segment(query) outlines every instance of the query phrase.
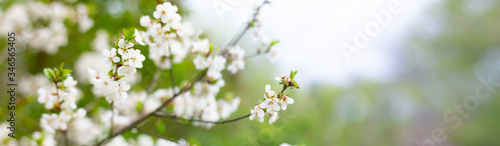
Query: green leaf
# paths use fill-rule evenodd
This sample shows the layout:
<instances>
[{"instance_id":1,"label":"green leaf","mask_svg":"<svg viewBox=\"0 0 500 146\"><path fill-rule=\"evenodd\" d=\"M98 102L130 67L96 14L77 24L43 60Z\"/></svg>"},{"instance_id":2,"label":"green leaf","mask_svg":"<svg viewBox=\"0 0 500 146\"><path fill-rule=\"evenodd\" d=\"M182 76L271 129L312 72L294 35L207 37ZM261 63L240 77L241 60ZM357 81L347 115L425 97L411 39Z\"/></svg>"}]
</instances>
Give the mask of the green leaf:
<instances>
[{"instance_id":1,"label":"green leaf","mask_svg":"<svg viewBox=\"0 0 500 146\"><path fill-rule=\"evenodd\" d=\"M62 70L63 70L63 68L64 62L62 63L61 64L59 69Z\"/></svg>"},{"instance_id":2,"label":"green leaf","mask_svg":"<svg viewBox=\"0 0 500 146\"><path fill-rule=\"evenodd\" d=\"M140 112L143 106L143 103L141 102L137 102L136 111L139 112Z\"/></svg>"},{"instance_id":3,"label":"green leaf","mask_svg":"<svg viewBox=\"0 0 500 146\"><path fill-rule=\"evenodd\" d=\"M269 47L271 47L279 43L281 41L277 40L273 40L275 41L272 41Z\"/></svg>"},{"instance_id":4,"label":"green leaf","mask_svg":"<svg viewBox=\"0 0 500 146\"><path fill-rule=\"evenodd\" d=\"M196 139L190 138L188 141L189 144L192 145L198 145L199 146L200 145L198 141Z\"/></svg>"},{"instance_id":5,"label":"green leaf","mask_svg":"<svg viewBox=\"0 0 500 146\"><path fill-rule=\"evenodd\" d=\"M62 72L63 75L67 75L73 72L71 71L73 70L67 69L63 69Z\"/></svg>"},{"instance_id":6,"label":"green leaf","mask_svg":"<svg viewBox=\"0 0 500 146\"><path fill-rule=\"evenodd\" d=\"M132 28L126 29L125 28L123 29L125 40L129 41L135 38L135 28Z\"/></svg>"},{"instance_id":7,"label":"green leaf","mask_svg":"<svg viewBox=\"0 0 500 146\"><path fill-rule=\"evenodd\" d=\"M164 133L165 131L165 125L163 121L159 120L157 120L155 124L156 124L157 129L159 132L160 133Z\"/></svg>"},{"instance_id":8,"label":"green leaf","mask_svg":"<svg viewBox=\"0 0 500 146\"><path fill-rule=\"evenodd\" d=\"M111 69L108 73L109 76L112 77L114 76L114 69Z\"/></svg>"},{"instance_id":9,"label":"green leaf","mask_svg":"<svg viewBox=\"0 0 500 146\"><path fill-rule=\"evenodd\" d=\"M297 73L297 71L293 71L293 69L290 74L290 79L291 77L292 81Z\"/></svg>"},{"instance_id":10,"label":"green leaf","mask_svg":"<svg viewBox=\"0 0 500 146\"><path fill-rule=\"evenodd\" d=\"M53 69L49 68L45 68L43 71L45 75L45 76L49 78L49 80L53 81L55 78L55 74Z\"/></svg>"}]
</instances>

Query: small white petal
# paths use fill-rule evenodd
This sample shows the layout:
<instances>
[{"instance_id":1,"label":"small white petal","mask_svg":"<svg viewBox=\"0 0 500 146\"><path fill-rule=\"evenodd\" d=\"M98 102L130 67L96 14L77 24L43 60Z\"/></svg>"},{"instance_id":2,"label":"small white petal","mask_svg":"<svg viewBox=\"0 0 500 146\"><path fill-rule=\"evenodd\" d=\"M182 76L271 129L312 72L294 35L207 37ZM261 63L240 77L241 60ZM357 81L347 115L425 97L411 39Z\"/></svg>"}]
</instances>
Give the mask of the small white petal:
<instances>
[{"instance_id":1,"label":"small white petal","mask_svg":"<svg viewBox=\"0 0 500 146\"><path fill-rule=\"evenodd\" d=\"M271 87L268 83L265 87L265 91L267 92L271 91Z\"/></svg>"}]
</instances>

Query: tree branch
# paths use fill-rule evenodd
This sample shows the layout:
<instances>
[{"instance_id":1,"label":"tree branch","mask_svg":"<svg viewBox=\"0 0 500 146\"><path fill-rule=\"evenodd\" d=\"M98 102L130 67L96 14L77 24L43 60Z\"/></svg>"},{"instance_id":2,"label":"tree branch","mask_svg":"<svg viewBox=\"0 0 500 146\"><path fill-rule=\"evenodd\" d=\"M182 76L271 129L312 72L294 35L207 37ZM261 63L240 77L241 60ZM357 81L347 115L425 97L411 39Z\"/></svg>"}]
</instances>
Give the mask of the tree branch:
<instances>
[{"instance_id":1,"label":"tree branch","mask_svg":"<svg viewBox=\"0 0 500 146\"><path fill-rule=\"evenodd\" d=\"M200 81L206 74L208 70L203 70L205 71L200 72L196 75L197 77L186 86L180 90L180 91L164 102L156 109L154 111L140 116L135 120L128 125L118 129L110 135L107 137L97 142L96 145L101 145L120 134L131 129L132 128L136 125L144 121L162 109L167 105L170 103L177 97L185 92L190 90L196 82ZM256 10L251 21L249 22L242 32L236 35L236 37L229 42L219 54L225 56L226 53L229 48L232 47L237 44L242 37L254 24L257 19L257 15L259 14L260 10L264 5L269 3L269 1L265 0ZM233 122L231 121L220 121L225 123L229 122ZM241 119L245 117L239 117L241 118L236 120L236 121ZM247 117L251 115L246 115ZM173 88L176 86L172 87Z\"/></svg>"},{"instance_id":2,"label":"tree branch","mask_svg":"<svg viewBox=\"0 0 500 146\"><path fill-rule=\"evenodd\" d=\"M223 48L225 49L221 51L222 56L223 55L225 55L229 49L230 48L234 46L240 41L243 36L250 28L254 27L254 23L257 21L257 17L260 12L260 9L265 5L269 3L269 1L267 0L265 0L262 4L258 6L254 13L252 17L252 20L248 22L244 29L239 33L234 36L232 40Z\"/></svg>"},{"instance_id":3,"label":"tree branch","mask_svg":"<svg viewBox=\"0 0 500 146\"><path fill-rule=\"evenodd\" d=\"M161 71L162 71L161 67L162 63L160 61L160 63L157 67L157 69L155 73L151 83L146 92L146 96L143 102L143 104L139 113L142 113L144 109L146 101L154 89L155 88L160 76L161 76Z\"/></svg>"},{"instance_id":4,"label":"tree branch","mask_svg":"<svg viewBox=\"0 0 500 146\"><path fill-rule=\"evenodd\" d=\"M171 114L171 115L159 113L155 113L155 116L169 118L175 119L179 119L191 122L197 122L206 123L219 124L223 124L237 121L248 117L252 115L250 114L249 114L236 118L228 120L220 121L208 121L193 119L186 119L176 116L178 115Z\"/></svg>"},{"instance_id":5,"label":"tree branch","mask_svg":"<svg viewBox=\"0 0 500 146\"><path fill-rule=\"evenodd\" d=\"M98 146L103 144L109 140L124 132L129 130L135 126L136 125L144 121L153 115L157 112L164 108L164 107L170 103L177 97L185 92L190 90L193 86L193 84L199 81L205 76L207 71L205 70L196 75L197 77L193 79L193 81L189 84L183 88L178 92L175 94L170 98L164 102L158 108L151 112L140 116L135 120L126 126L117 129L117 130L107 137L99 141L94 145L97 145Z\"/></svg>"},{"instance_id":6,"label":"tree branch","mask_svg":"<svg viewBox=\"0 0 500 146\"><path fill-rule=\"evenodd\" d=\"M110 135L112 133L114 128L113 129L114 123L114 101L112 101L110 105L111 111L111 116L110 121L111 123L109 133Z\"/></svg>"}]
</instances>

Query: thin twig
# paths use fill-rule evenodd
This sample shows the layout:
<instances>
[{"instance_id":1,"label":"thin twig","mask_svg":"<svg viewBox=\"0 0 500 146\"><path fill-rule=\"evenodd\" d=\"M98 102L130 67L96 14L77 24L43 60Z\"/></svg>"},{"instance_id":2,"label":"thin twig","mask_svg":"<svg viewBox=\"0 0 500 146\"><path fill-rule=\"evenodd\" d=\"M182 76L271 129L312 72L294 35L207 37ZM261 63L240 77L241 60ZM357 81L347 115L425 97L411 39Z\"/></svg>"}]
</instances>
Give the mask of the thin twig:
<instances>
[{"instance_id":1,"label":"thin twig","mask_svg":"<svg viewBox=\"0 0 500 146\"><path fill-rule=\"evenodd\" d=\"M237 121L248 117L252 115L250 114L249 114L236 118L228 120L220 121L209 121L194 119L186 119L176 116L178 115L171 114L171 115L159 113L155 113L155 116L169 118L175 119L179 119L191 122L197 122L206 123L219 124L223 124Z\"/></svg>"},{"instance_id":2,"label":"thin twig","mask_svg":"<svg viewBox=\"0 0 500 146\"><path fill-rule=\"evenodd\" d=\"M143 102L143 104L139 113L142 113L144 109L145 105L146 102L149 96L152 92L156 86L160 76L161 76L161 71L162 71L161 67L162 63L160 61L160 63L157 67L157 69L155 73L151 83L146 92L146 96Z\"/></svg>"},{"instance_id":3,"label":"thin twig","mask_svg":"<svg viewBox=\"0 0 500 146\"><path fill-rule=\"evenodd\" d=\"M205 70L201 72L200 72L194 80L189 84L183 88L166 101L161 104L163 105L161 105L153 111L151 112L140 116L135 120L126 126L120 128L107 137L99 141L94 145L97 145L98 146L103 144L109 140L124 132L129 130L135 126L136 125L144 121L150 117L154 115L154 114L162 109L167 105L170 103L177 97L185 92L190 90L193 86L193 84L201 80L206 74L206 70Z\"/></svg>"},{"instance_id":4,"label":"thin twig","mask_svg":"<svg viewBox=\"0 0 500 146\"><path fill-rule=\"evenodd\" d=\"M151 112L138 117L137 119L132 122L128 125L120 128L107 137L97 142L96 145L101 145L118 135L133 128L134 126L144 121L162 109L167 105L172 102L175 98L187 91L191 90L191 89L195 83L201 80L206 76L207 70L198 73L194 79L186 86L179 91L166 101L161 104L158 108ZM265 4L269 3L269 1L265 0L263 4L262 4L257 8L255 13L254 13L252 21L249 22L243 31L234 38L219 54L224 55L227 50L231 47L237 44L242 37L248 30L250 28L254 25L253 24L256 20L260 10Z\"/></svg>"},{"instance_id":5,"label":"thin twig","mask_svg":"<svg viewBox=\"0 0 500 146\"><path fill-rule=\"evenodd\" d=\"M254 24L257 20L257 16L259 15L260 11L261 8L265 5L269 3L269 1L267 0L265 0L262 4L258 6L254 13L252 17L252 20L247 23L247 24L242 31L234 36L232 40L223 48L225 49L221 51L222 56L223 55L225 55L229 49L237 44L248 30L254 26Z\"/></svg>"},{"instance_id":6,"label":"thin twig","mask_svg":"<svg viewBox=\"0 0 500 146\"><path fill-rule=\"evenodd\" d=\"M160 76L161 76L161 72L162 70L160 66L162 65L160 64L159 64L152 80L151 84L148 88L147 92L146 92L148 96L151 92L152 94L152 92L156 86L157 82L158 81Z\"/></svg>"},{"instance_id":7,"label":"thin twig","mask_svg":"<svg viewBox=\"0 0 500 146\"><path fill-rule=\"evenodd\" d=\"M67 146L69 146L70 142L69 143L69 138L67 130L63 131L62 132L62 133L64 137L64 141L66 145Z\"/></svg>"},{"instance_id":8,"label":"thin twig","mask_svg":"<svg viewBox=\"0 0 500 146\"><path fill-rule=\"evenodd\" d=\"M97 104L98 103L103 99L105 98L101 98L95 97L97 98L93 98L95 99L85 105L84 108L86 111L91 111Z\"/></svg>"}]
</instances>

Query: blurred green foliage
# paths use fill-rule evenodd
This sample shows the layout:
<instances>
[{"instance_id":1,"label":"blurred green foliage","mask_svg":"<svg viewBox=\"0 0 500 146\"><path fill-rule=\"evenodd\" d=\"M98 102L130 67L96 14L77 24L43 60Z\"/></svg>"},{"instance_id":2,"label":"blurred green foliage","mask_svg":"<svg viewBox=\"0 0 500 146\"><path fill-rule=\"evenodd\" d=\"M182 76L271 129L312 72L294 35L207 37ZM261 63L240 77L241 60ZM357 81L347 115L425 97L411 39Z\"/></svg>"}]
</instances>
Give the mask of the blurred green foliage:
<instances>
[{"instance_id":1,"label":"blurred green foliage","mask_svg":"<svg viewBox=\"0 0 500 146\"><path fill-rule=\"evenodd\" d=\"M287 93L296 101L288 110L280 113L280 118L275 124L259 123L255 121L243 120L233 123L218 125L209 130L187 124L183 124L171 119L152 118L141 125L145 130L156 132L173 139L183 138L201 145L278 145L282 143L313 145L415 145L414 141L430 137L433 128L441 127L445 129L448 135L447 145L498 145L500 141L496 136L500 130L500 118L499 93L493 94L487 102L482 102L478 110L472 112L471 117L465 119L458 130L450 129L450 124L442 120L443 112L456 104L460 104L467 95L473 94L475 85L480 84L476 76L499 72L498 62L488 62L494 64L492 68L481 66L487 56L500 50L500 7L498 2L494 2L493 8L480 15L470 15L463 12L463 0L448 0L433 8L430 14L436 16L429 21L438 21L441 27L437 36L430 37L425 33L416 31L402 54L405 58L401 58L402 74L399 80L388 83L379 83L367 81L360 81L351 87L338 87L328 84L308 83L309 87ZM63 61L66 67L75 71L75 63L82 53L92 51L91 44L98 29L104 29L111 35L113 40L122 33L122 28L139 27L139 18L143 15L151 15L156 5L154 0L129 0L119 1L124 7L122 13L110 14L108 6L118 1L96 0L82 0L90 9L90 15L95 21L94 27L86 33L79 33L76 27L69 28L69 44L60 48L57 54L53 55L38 52L20 51L17 56L19 60L17 67L18 78L26 74L34 75L43 72L43 68L59 66ZM273 70L271 65L262 63L264 55L248 60L247 70L255 70L234 75L224 72L226 85L216 98L238 95L243 99L238 111L230 117L236 117L247 114L263 95L265 84L270 84L275 91L281 86L272 78L281 75ZM34 131L40 130L39 119L45 108L37 102L36 96L17 97L17 136L28 136ZM190 56L182 63L173 66L178 86L182 80L190 80L196 73ZM77 83L84 96L78 103L78 107L82 107L92 102L98 102L97 106L108 108L107 102L92 95L90 85L84 81ZM156 66L147 58L143 68L139 70L143 80L131 90L145 90L151 82ZM393 114L399 112L391 106L402 104L396 100L405 99L413 109L411 113ZM157 88L170 88L169 71L164 69ZM6 102L2 101L0 105L0 119L7 119ZM3 0L0 4L0 9L4 10L14 3L25 1ZM149 53L146 47L136 46L146 57ZM126 132L124 137L133 137L139 133ZM0 70L3 85L6 70ZM300 69L295 80L301 84ZM181 5L180 9L184 16L188 12ZM6 40L1 37L0 44L7 44ZM0 52L5 52L4 45L0 45ZM4 92L7 88L2 85L0 89ZM8 68L4 62L0 67ZM7 96L2 91L2 98ZM92 116L94 111L88 113Z\"/></svg>"}]
</instances>

